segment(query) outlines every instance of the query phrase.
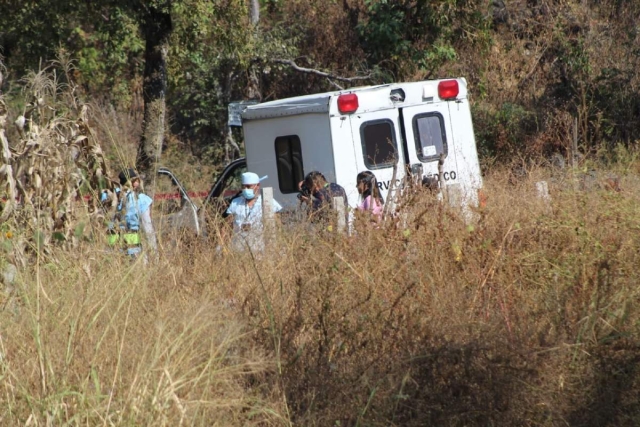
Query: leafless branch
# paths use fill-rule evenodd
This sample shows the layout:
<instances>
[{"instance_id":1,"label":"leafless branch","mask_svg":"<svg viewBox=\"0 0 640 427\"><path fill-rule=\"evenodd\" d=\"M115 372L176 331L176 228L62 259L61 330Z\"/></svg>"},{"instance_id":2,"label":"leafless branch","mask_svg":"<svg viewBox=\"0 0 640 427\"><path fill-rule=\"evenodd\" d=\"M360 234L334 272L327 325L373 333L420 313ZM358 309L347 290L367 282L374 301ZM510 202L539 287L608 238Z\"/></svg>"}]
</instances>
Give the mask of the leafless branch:
<instances>
[{"instance_id":1,"label":"leafless branch","mask_svg":"<svg viewBox=\"0 0 640 427\"><path fill-rule=\"evenodd\" d=\"M334 81L330 79L328 79L329 83L334 86L339 90L344 90L344 87L341 86Z\"/></svg>"},{"instance_id":2,"label":"leafless branch","mask_svg":"<svg viewBox=\"0 0 640 427\"><path fill-rule=\"evenodd\" d=\"M305 73L314 74L329 79L331 83L341 89L344 89L332 80L347 82L352 82L356 81L367 80L371 78L371 74L364 76L344 77L321 71L316 69L301 67L292 60L284 59L274 59L273 62L290 66L295 70L301 72Z\"/></svg>"}]
</instances>

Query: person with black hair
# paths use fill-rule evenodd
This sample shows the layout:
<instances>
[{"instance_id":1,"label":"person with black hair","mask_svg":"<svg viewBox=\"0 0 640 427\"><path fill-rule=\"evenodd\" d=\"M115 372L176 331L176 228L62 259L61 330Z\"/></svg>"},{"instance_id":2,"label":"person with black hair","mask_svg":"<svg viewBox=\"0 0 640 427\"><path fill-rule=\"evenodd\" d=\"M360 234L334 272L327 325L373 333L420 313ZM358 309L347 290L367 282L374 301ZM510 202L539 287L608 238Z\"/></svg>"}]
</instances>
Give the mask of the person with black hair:
<instances>
[{"instance_id":1,"label":"person with black hair","mask_svg":"<svg viewBox=\"0 0 640 427\"><path fill-rule=\"evenodd\" d=\"M376 222L380 222L382 218L384 201L379 189L375 175L369 171L362 171L357 176L357 189L363 201L357 206L357 210L361 212L368 212L372 215L372 219Z\"/></svg>"},{"instance_id":2,"label":"person with black hair","mask_svg":"<svg viewBox=\"0 0 640 427\"><path fill-rule=\"evenodd\" d=\"M327 214L332 208L332 200L336 197L342 197L345 208L345 215L347 215L348 209L348 203L346 193L343 187L335 183L329 183L321 172L317 171L312 171L306 175L305 179L299 183L299 187L302 193L305 188L310 196L302 194L300 200L309 204L310 210L310 216L312 220L319 219L326 219Z\"/></svg>"}]
</instances>

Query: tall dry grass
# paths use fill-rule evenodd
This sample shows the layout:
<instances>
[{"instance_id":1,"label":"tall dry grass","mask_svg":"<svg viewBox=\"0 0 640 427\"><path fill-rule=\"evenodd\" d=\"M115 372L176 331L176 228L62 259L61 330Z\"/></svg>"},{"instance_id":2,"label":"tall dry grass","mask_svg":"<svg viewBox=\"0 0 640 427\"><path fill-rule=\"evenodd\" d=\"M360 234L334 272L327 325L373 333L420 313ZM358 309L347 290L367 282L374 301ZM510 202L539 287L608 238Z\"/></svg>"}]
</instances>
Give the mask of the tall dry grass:
<instances>
[{"instance_id":1,"label":"tall dry grass","mask_svg":"<svg viewBox=\"0 0 640 427\"><path fill-rule=\"evenodd\" d=\"M81 256L66 254L22 275L15 312L3 312L3 356L5 419L88 423L234 425L259 424L338 425L637 425L639 419L638 330L638 215L636 204L640 188L633 174L621 177L621 192L609 191L597 175L589 191L581 190L587 177L550 177L545 170L532 170L525 180L510 184L506 173L496 172L485 180L489 203L469 225L426 193L415 199L404 222L379 229L359 228L351 238L300 226L286 229L263 256L217 251L205 241L179 246L167 239L165 253L157 265L132 264L90 245ZM534 182L545 177L552 184L550 206L536 197Z\"/></svg>"},{"instance_id":2,"label":"tall dry grass","mask_svg":"<svg viewBox=\"0 0 640 427\"><path fill-rule=\"evenodd\" d=\"M260 385L266 372L272 369L272 361L249 339L252 331L238 316L213 300L201 301L188 289L179 267L173 267L167 260L153 266L145 266L141 261L133 262L91 245L76 253L58 253L55 260L40 260L34 267L22 272L14 295L10 295L2 315L1 353L3 425L54 425L284 425L277 400L269 401L271 393L262 391Z\"/></svg>"},{"instance_id":3,"label":"tall dry grass","mask_svg":"<svg viewBox=\"0 0 640 427\"><path fill-rule=\"evenodd\" d=\"M639 419L637 362L639 358L637 301L638 223L636 204L640 189L633 175L622 177L621 192L608 190L605 174L551 177L546 170L533 169L526 180L510 184L506 173L496 172L485 180L489 201L476 222L469 225L426 193L414 200L405 223L378 229L361 229L349 238L302 227L279 235L279 242L258 259L246 254L213 255L208 248L195 252L189 278L204 300L226 300L255 331L251 339L270 351L276 367L267 381L284 394L287 411L296 425L636 425ZM534 182L544 178L550 182L552 200L549 206L537 197Z\"/></svg>"}]
</instances>

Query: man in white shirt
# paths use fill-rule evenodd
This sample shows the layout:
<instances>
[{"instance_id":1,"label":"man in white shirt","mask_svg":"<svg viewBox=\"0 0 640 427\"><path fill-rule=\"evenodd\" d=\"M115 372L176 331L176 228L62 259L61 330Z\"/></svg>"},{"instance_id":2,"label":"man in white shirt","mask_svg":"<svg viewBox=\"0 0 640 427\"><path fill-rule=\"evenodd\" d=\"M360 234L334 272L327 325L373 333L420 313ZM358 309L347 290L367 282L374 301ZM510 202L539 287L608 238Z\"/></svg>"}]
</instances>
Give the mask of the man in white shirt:
<instances>
[{"instance_id":1,"label":"man in white shirt","mask_svg":"<svg viewBox=\"0 0 640 427\"><path fill-rule=\"evenodd\" d=\"M233 221L233 228L232 247L236 250L240 251L250 248L252 252L260 252L264 250L264 245L263 234L264 228L262 220L262 198L260 194L260 182L267 177L259 178L257 174L250 172L242 173L242 183L243 189L241 195L233 199L227 210L229 221ZM274 213L281 211L283 207L275 200L273 200L272 207Z\"/></svg>"}]
</instances>

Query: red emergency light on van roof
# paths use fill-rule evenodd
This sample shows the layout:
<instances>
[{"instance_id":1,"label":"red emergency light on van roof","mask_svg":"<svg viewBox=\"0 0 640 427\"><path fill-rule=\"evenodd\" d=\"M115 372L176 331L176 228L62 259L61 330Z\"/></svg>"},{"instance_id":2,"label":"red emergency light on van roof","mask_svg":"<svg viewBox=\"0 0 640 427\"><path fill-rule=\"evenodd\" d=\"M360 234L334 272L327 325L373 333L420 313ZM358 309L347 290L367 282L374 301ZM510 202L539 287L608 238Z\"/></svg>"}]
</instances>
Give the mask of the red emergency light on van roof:
<instances>
[{"instance_id":1,"label":"red emergency light on van roof","mask_svg":"<svg viewBox=\"0 0 640 427\"><path fill-rule=\"evenodd\" d=\"M351 93L347 94L343 94L338 97L338 108L341 113L352 113L356 111L359 107L358 98L355 93Z\"/></svg>"},{"instance_id":2,"label":"red emergency light on van roof","mask_svg":"<svg viewBox=\"0 0 640 427\"><path fill-rule=\"evenodd\" d=\"M459 93L459 86L457 80L445 80L438 83L438 94L441 99L451 99L456 98Z\"/></svg>"}]
</instances>

